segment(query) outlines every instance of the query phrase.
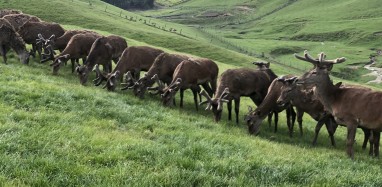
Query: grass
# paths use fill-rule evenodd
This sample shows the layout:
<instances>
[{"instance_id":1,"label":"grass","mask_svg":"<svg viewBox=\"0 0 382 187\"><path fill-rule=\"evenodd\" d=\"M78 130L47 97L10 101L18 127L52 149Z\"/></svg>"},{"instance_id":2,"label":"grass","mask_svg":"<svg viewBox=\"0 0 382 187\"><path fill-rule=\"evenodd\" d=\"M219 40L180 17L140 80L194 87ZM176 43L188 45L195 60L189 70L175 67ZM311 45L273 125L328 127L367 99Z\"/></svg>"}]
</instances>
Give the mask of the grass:
<instances>
[{"instance_id":1,"label":"grass","mask_svg":"<svg viewBox=\"0 0 382 187\"><path fill-rule=\"evenodd\" d=\"M338 128L335 137L338 146L332 148L324 128L320 134L316 148L311 146L315 123L308 116L304 116L304 136L300 137L296 131L293 138L289 138L283 113L280 117L278 134L264 122L259 136L250 136L243 122L238 125L228 121L226 110L220 123L214 123L210 111L195 111L190 92L186 92L185 109L162 107L159 98L155 96L147 96L145 100L136 99L132 93L123 91L109 92L93 86L81 86L76 76L71 74L69 66L61 68L59 76L53 76L48 65L32 60L28 66L20 64L13 52L10 53L8 65L0 64L0 182L2 186L206 186L381 186L381 161L368 156L367 151L362 151L360 147L364 135L357 133L356 158L353 162L345 154L345 128ZM154 45L172 52L187 52L191 54L211 58L217 61L221 72L225 69L248 65L254 58L243 55L209 43L202 33L198 34L198 39L193 40L134 22L130 22L93 7L104 6L98 1L92 1L92 8L86 2L74 1L76 6L70 1L32 1L27 5L20 1L0 2L1 7L15 7L48 20L64 23L65 28L84 28L93 29L104 34L119 34L127 38L130 45ZM278 74L302 73L294 69L286 69L283 65L271 64ZM312 47L313 54L321 49L313 42L296 41L287 45L298 46L302 44ZM246 112L247 105L254 105L245 97L241 103L240 114L241 119ZM271 44L270 40L258 41L264 45L264 50ZM121 11L108 5L108 11ZM335 50L327 53L330 57L335 55ZM279 59L287 59L286 55L279 55ZM123 12L132 16L140 16L129 12ZM359 49L347 47L346 51Z\"/></svg>"},{"instance_id":2,"label":"grass","mask_svg":"<svg viewBox=\"0 0 382 187\"><path fill-rule=\"evenodd\" d=\"M296 61L291 54L277 55L272 53L280 49L294 51L298 48L301 54L306 48L313 54L323 51L327 53L331 53L330 57L346 56L348 62L335 68L334 71L338 72L349 64L355 64L361 62L367 62L370 54L375 53L375 49L379 49L382 44L380 38L380 30L378 26L382 20L379 1L371 0L366 3L359 1L321 1L317 0L309 1L281 1L277 0L267 1L260 0L250 1L208 1L192 0L172 7L143 12L142 14L147 16L154 15L161 15L161 18L169 21L191 25L201 30L206 31L219 41L210 41L214 44L238 51L242 49L258 55L264 53L271 56L278 62L292 66L297 63L296 67L305 70L307 66ZM220 16L213 18L200 17L199 15L211 11L226 13L231 16ZM362 76L351 77L351 80L361 83L365 83ZM246 9L238 9L238 7L246 7ZM365 72L361 70L359 74Z\"/></svg>"}]
</instances>

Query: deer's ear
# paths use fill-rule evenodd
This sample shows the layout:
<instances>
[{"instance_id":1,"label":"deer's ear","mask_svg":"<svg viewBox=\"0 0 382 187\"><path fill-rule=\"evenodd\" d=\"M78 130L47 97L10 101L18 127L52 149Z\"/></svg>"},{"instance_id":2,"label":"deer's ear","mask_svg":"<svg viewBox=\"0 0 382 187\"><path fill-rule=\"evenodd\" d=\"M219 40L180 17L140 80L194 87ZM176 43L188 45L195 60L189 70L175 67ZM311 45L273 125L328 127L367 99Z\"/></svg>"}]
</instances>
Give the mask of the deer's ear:
<instances>
[{"instance_id":1,"label":"deer's ear","mask_svg":"<svg viewBox=\"0 0 382 187\"><path fill-rule=\"evenodd\" d=\"M339 82L335 84L335 87L339 88L342 84L342 82Z\"/></svg>"}]
</instances>

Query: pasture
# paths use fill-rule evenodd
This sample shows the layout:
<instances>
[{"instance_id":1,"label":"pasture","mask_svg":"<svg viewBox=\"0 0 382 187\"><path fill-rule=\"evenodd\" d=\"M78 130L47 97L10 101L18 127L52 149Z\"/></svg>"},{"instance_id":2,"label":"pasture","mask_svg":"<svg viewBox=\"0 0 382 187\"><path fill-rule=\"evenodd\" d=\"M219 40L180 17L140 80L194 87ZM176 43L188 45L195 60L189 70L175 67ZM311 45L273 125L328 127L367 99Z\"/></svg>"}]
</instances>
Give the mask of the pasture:
<instances>
[{"instance_id":1,"label":"pasture","mask_svg":"<svg viewBox=\"0 0 382 187\"><path fill-rule=\"evenodd\" d=\"M77 76L71 73L69 66L62 67L58 76L52 76L49 64L40 64L38 58L32 59L28 65L21 64L14 52L10 52L8 66L0 62L0 183L5 186L216 186L381 186L381 160L369 157L367 151L360 150L364 135L359 130L355 147L355 160L351 160L345 155L346 129L339 126L335 135L337 147L331 147L327 132L322 128L317 146L312 146L315 122L306 114L304 118L304 135L300 137L295 127L294 137L289 138L284 113L280 116L279 131L275 134L264 120L259 136L249 136L244 120L238 125L227 120L226 105L221 122L214 124L211 111L195 111L190 90L186 92L185 108L173 107L163 107L158 96L147 95L144 100L136 98L130 91L122 91L110 92L90 84L86 86L80 85ZM209 58L217 62L220 68L219 75L228 68L247 67L254 67L250 62L260 60L225 48L221 43L211 43L208 35L195 28L152 18L150 19L163 26L181 29L184 36L159 29L139 22L141 15L133 12L122 11L109 5L97 0L88 1L70 0L33 0L27 1L10 0L0 2L0 8L15 8L49 21L60 23L67 29L91 29L105 35L117 34L126 38L129 45L149 45L171 52L184 53ZM345 49L326 51L330 57L345 56L361 49L361 54L368 54L368 48L361 46L350 46L346 43L334 42L329 43ZM288 46L311 47L313 55L316 51L328 49L315 42L282 41ZM295 68L288 68L286 64L271 64L271 68L279 75L294 73L299 75L303 72ZM265 51L278 47L271 40L256 40L253 45L263 46ZM239 113L242 120L247 112L247 105L255 106L249 99L243 99ZM289 61L293 58L283 54L279 59ZM137 22L129 21L129 17L138 18ZM200 1L189 1L191 5Z\"/></svg>"}]
</instances>

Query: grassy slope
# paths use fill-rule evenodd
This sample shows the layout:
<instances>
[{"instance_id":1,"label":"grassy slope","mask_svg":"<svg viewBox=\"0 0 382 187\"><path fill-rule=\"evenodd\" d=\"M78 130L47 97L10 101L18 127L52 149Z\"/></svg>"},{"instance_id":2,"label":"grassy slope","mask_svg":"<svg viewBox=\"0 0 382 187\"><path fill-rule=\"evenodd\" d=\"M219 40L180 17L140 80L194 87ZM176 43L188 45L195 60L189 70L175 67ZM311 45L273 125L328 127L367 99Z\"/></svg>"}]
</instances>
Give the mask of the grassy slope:
<instances>
[{"instance_id":1,"label":"grassy slope","mask_svg":"<svg viewBox=\"0 0 382 187\"><path fill-rule=\"evenodd\" d=\"M129 93L121 92L111 93L92 86L83 87L78 84L78 79L69 72L69 68L63 68L59 76L51 76L49 67L32 61L30 66L21 65L14 56L10 56L9 65L0 64L0 143L0 182L5 185L60 186L82 185L87 186L100 185L117 186L126 185L145 186L160 185L187 186L191 184L212 186L223 185L245 186L262 185L331 185L338 186L361 185L371 185L380 186L380 160L372 159L356 145L356 161L348 160L344 154L345 138L344 128L338 129L336 136L337 148L330 147L326 132L320 134L318 147L309 146L313 136L313 123L308 117L304 118L304 136L289 138L283 115L281 117L279 131L276 135L264 124L260 137L249 136L242 123L239 127L225 120L218 124L213 123L210 113L205 111L195 112L188 92L184 110L161 107L157 97L149 97L145 100L136 99ZM138 33L156 39L159 43L188 42L172 35L163 36L140 25L128 27L124 21L119 22L115 16L107 20L113 27L97 25L105 19L99 11L89 10L86 4L76 4L75 9L68 0L49 10L51 5L60 1L44 1L40 5L45 8L36 9L38 1L30 1L30 8L18 1L11 1L10 4L0 4L3 7L20 7L24 11L50 20L75 26L102 30L128 37L132 45L152 43L131 33ZM227 60L226 56L233 58L249 58L224 50L205 50L205 44L200 42L191 50L192 54L221 56L220 69L237 66L236 61ZM84 9L88 10L83 16L89 20L83 25L78 17ZM240 118L244 113L246 106L249 102L245 100L242 104ZM278 74L289 72L275 65ZM70 10L74 13L61 16L57 15ZM359 133L356 142L362 142ZM175 38L168 42L166 37ZM223 119L227 116L225 112Z\"/></svg>"},{"instance_id":2,"label":"grassy slope","mask_svg":"<svg viewBox=\"0 0 382 187\"><path fill-rule=\"evenodd\" d=\"M270 13L287 2L285 1L266 1L262 0L250 1L224 1L225 7L221 2L215 1L208 1L194 0L171 8L171 13L167 13L165 9L145 13L145 15L157 14L168 15L189 15L181 19L174 19L173 21L184 23L191 23L194 25L201 25L204 29L226 41L242 47L249 51L253 51L257 53L265 52L267 55L271 55L282 63L303 69L307 68L304 63L298 62L292 57L293 52L301 52L306 48L314 54L323 51L327 52L329 57L333 57L344 56L348 58L348 62L342 65L337 66L334 70L340 74L348 64L352 65L367 62L370 54L376 52L369 49L378 48L382 45L381 35L375 33L380 32L379 26L382 21L379 1L375 0L361 1L329 1L331 0L296 1L280 10L268 15ZM207 18L194 17L198 15L209 10L217 10L234 15L229 17ZM362 83L368 80L361 76L365 70L360 71L338 76L343 77ZM246 11L238 11L238 7L246 6L250 9ZM350 74L358 74L354 77Z\"/></svg>"}]
</instances>

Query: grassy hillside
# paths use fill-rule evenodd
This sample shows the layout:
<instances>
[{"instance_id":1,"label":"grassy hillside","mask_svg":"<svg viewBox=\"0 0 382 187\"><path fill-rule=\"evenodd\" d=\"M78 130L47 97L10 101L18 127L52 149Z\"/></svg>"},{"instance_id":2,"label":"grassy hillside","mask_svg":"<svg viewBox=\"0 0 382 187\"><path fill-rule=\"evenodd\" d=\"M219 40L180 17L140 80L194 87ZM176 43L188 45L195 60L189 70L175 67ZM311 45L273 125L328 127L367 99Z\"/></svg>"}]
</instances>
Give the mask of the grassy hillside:
<instances>
[{"instance_id":1,"label":"grassy hillside","mask_svg":"<svg viewBox=\"0 0 382 187\"><path fill-rule=\"evenodd\" d=\"M288 137L284 113L280 115L279 132L275 134L264 121L259 137L250 136L243 122L238 125L226 120L228 114L224 113L222 122L215 124L210 113L206 111L195 112L190 92L186 92L185 109L176 107L168 108L162 107L158 97L149 96L144 100L137 99L129 92L118 91L114 93L92 86L81 86L77 77L71 74L69 67L63 67L58 76L52 76L49 65L32 60L29 66L20 64L12 51L9 57L9 65L0 64L0 185L5 186L196 186L309 186L381 186L381 160L368 157L367 151L362 151L360 147L363 137L362 133L357 133L356 156L355 162L345 156L345 128L339 128L336 133L337 147L331 147L326 131L322 128L317 147L311 147L315 123L306 115L304 119L304 136L300 138L296 131L293 138ZM119 16L120 10L109 5L105 13L105 5L99 1L86 1L30 0L28 4L21 1L10 0L0 3L0 8L17 8L45 19L61 23L68 29L77 28L93 29L104 34L118 34L126 37L130 45L153 45L172 52L184 52L210 58L218 61L220 72L228 68L248 65L254 58L213 45L203 32L177 24L173 25L197 37L192 39L148 26L139 21L133 22ZM277 74L302 73L295 70L272 64ZM248 105L253 105L247 98L241 104L241 119L245 113ZM122 13L135 18L140 16L129 12ZM172 25L172 23L154 20L158 23Z\"/></svg>"},{"instance_id":2,"label":"grassy hillside","mask_svg":"<svg viewBox=\"0 0 382 187\"><path fill-rule=\"evenodd\" d=\"M245 1L233 1L193 0L168 8L142 12L143 15L156 17L174 22L191 25L213 36L222 42L215 42L215 44L226 47L236 46L237 51L242 50L257 54L264 53L282 63L302 69L306 68L294 59L291 54L308 49L314 54L323 51L330 53L333 58L343 56L348 57L348 62L333 69L339 77L350 79L364 84L368 79L361 76L366 72L361 69L354 73L342 73L350 71L347 66L361 65L368 62L370 54L375 53L375 49L380 49L382 45L380 26L382 20L381 9L377 0L359 1L343 1L317 0L307 1L293 0L285 1L277 0L267 1L263 0Z\"/></svg>"}]
</instances>

